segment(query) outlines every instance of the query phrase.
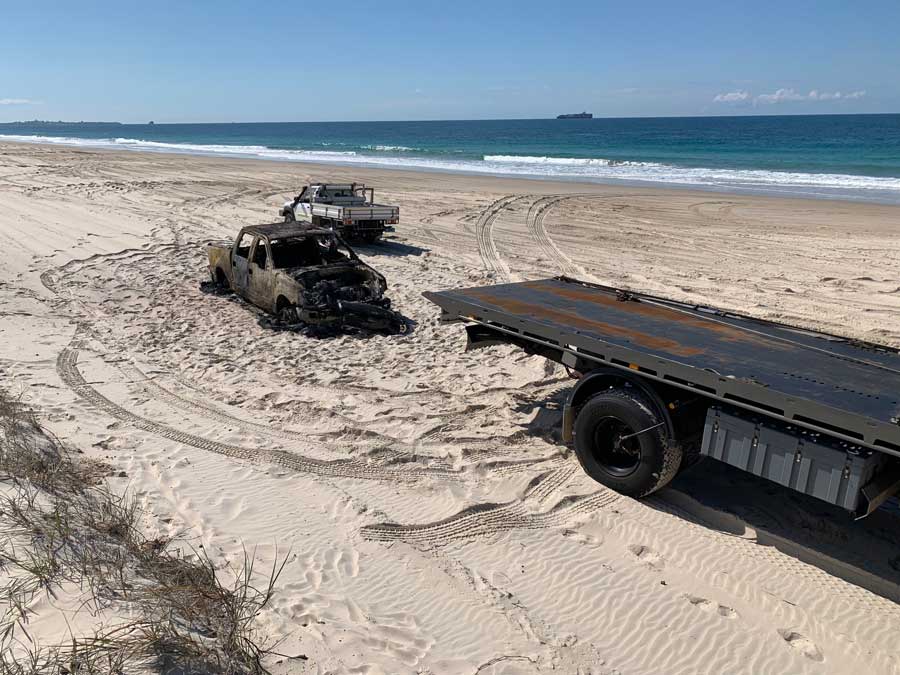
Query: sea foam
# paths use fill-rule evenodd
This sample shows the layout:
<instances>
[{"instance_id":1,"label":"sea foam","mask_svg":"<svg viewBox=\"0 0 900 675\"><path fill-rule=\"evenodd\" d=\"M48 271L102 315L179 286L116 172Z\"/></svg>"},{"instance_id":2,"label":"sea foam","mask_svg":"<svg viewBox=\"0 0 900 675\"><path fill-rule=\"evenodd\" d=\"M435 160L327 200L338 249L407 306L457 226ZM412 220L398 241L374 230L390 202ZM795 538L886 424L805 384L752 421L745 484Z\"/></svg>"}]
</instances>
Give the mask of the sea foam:
<instances>
[{"instance_id":1,"label":"sea foam","mask_svg":"<svg viewBox=\"0 0 900 675\"><path fill-rule=\"evenodd\" d=\"M266 159L288 161L362 165L471 173L589 181L606 183L639 182L734 190L765 191L800 195L874 199L900 203L900 178L837 174L761 170L687 167L658 163L596 158L500 155L484 155L482 160L416 155L412 147L376 145L361 147L362 152L271 148L260 145L241 145L174 143L127 138L101 138L97 139L28 135L0 135L0 140L32 142L87 147Z\"/></svg>"}]
</instances>

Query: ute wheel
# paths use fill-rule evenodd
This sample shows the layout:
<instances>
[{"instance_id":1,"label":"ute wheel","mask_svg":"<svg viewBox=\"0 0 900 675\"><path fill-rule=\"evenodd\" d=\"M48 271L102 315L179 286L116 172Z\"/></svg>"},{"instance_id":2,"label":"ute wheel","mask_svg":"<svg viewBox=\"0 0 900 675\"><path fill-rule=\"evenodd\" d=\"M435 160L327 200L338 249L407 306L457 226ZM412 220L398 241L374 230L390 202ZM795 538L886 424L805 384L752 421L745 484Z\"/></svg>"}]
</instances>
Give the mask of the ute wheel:
<instances>
[{"instance_id":1,"label":"ute wheel","mask_svg":"<svg viewBox=\"0 0 900 675\"><path fill-rule=\"evenodd\" d=\"M216 290L223 293L231 290L229 282L227 276L221 268L217 268L215 273L214 284Z\"/></svg>"},{"instance_id":2,"label":"ute wheel","mask_svg":"<svg viewBox=\"0 0 900 675\"><path fill-rule=\"evenodd\" d=\"M610 389L594 395L579 410L574 424L575 452L582 467L591 478L621 493L635 497L642 497L662 488L676 475L682 460L682 449L676 444L670 443L665 426L643 396L630 389Z\"/></svg>"},{"instance_id":3,"label":"ute wheel","mask_svg":"<svg viewBox=\"0 0 900 675\"><path fill-rule=\"evenodd\" d=\"M288 223L295 222L295 217L293 212L292 211L288 211L284 213L284 222Z\"/></svg>"},{"instance_id":4,"label":"ute wheel","mask_svg":"<svg viewBox=\"0 0 900 675\"><path fill-rule=\"evenodd\" d=\"M361 240L366 244L373 244L379 241L382 236L380 232L366 232L361 235Z\"/></svg>"}]
</instances>

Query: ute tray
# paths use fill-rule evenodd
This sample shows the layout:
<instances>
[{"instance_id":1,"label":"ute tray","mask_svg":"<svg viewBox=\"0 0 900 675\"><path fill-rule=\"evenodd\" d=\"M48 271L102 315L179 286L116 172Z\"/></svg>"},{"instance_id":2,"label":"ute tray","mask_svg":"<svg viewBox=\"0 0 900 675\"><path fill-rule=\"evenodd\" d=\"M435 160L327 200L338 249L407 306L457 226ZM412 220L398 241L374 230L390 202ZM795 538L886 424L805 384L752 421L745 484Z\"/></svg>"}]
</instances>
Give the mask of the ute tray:
<instances>
[{"instance_id":1,"label":"ute tray","mask_svg":"<svg viewBox=\"0 0 900 675\"><path fill-rule=\"evenodd\" d=\"M441 307L443 321L470 321L485 327L499 339L528 348L530 342L543 353L558 353L560 361L570 366L585 362L628 369L644 376L764 414L862 446L900 457L900 350L649 295L558 277L559 278L427 293L425 297Z\"/></svg>"}]
</instances>

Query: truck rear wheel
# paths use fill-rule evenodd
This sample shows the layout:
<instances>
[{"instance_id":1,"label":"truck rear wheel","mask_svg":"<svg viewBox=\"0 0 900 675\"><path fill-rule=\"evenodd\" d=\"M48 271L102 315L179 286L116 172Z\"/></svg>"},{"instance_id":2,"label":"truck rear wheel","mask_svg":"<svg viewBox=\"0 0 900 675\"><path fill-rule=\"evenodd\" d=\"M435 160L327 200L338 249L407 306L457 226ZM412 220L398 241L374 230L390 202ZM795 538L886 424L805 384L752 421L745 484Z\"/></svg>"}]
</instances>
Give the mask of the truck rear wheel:
<instances>
[{"instance_id":1,"label":"truck rear wheel","mask_svg":"<svg viewBox=\"0 0 900 675\"><path fill-rule=\"evenodd\" d=\"M284 214L284 222L289 223L293 222L295 221L295 217L293 211L286 211Z\"/></svg>"},{"instance_id":2,"label":"truck rear wheel","mask_svg":"<svg viewBox=\"0 0 900 675\"><path fill-rule=\"evenodd\" d=\"M621 493L635 497L642 497L662 488L675 476L682 461L682 450L676 443L670 443L664 423L653 411L653 407L638 392L625 388L607 390L596 394L586 401L577 414L574 426L576 456L586 473L595 480Z\"/></svg>"},{"instance_id":3,"label":"truck rear wheel","mask_svg":"<svg viewBox=\"0 0 900 675\"><path fill-rule=\"evenodd\" d=\"M360 238L363 243L368 244L373 244L377 242L381 239L382 233L378 231L367 231L362 234Z\"/></svg>"}]
</instances>

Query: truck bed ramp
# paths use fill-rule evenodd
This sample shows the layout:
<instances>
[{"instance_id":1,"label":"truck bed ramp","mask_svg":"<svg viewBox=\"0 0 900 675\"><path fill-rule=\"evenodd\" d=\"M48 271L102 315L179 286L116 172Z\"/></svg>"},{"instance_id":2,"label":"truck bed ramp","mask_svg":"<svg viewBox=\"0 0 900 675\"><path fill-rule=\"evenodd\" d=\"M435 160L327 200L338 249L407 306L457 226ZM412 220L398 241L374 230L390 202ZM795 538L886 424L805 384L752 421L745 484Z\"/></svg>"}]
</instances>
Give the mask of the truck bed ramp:
<instances>
[{"instance_id":1,"label":"truck bed ramp","mask_svg":"<svg viewBox=\"0 0 900 675\"><path fill-rule=\"evenodd\" d=\"M720 310L560 277L550 279L427 293L423 294L442 309L442 320L471 322L480 338L508 342L545 353L558 353L558 360L572 367L585 362L637 371L644 376L836 438L850 443L900 457L900 350L753 318Z\"/></svg>"}]
</instances>

